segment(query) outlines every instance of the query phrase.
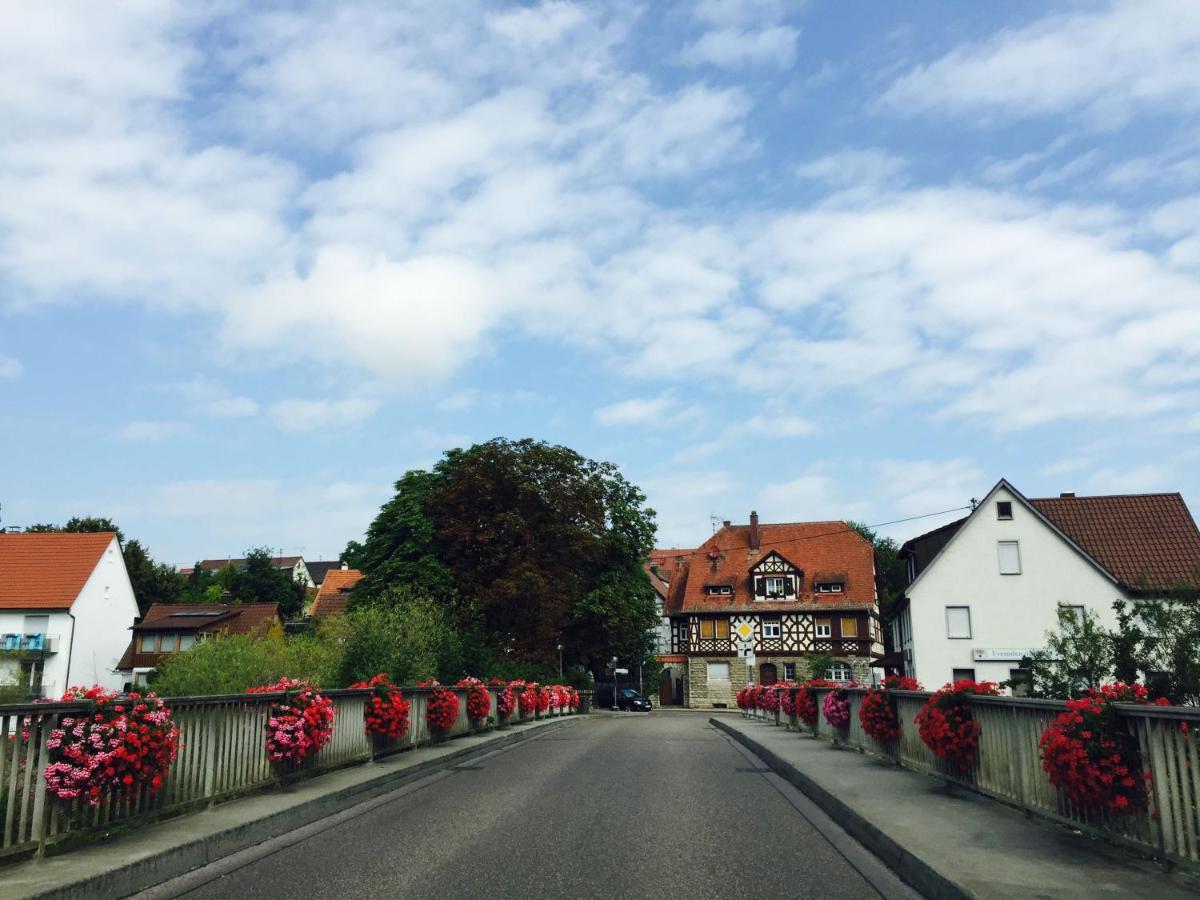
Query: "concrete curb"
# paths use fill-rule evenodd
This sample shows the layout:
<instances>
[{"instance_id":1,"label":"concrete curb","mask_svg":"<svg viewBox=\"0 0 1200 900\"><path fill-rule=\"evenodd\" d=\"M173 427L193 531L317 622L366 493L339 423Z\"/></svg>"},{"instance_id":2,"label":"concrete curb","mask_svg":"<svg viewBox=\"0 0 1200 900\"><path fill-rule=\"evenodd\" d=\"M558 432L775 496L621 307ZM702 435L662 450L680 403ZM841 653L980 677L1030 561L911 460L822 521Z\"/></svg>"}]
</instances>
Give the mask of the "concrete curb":
<instances>
[{"instance_id":1,"label":"concrete curb","mask_svg":"<svg viewBox=\"0 0 1200 900\"><path fill-rule=\"evenodd\" d=\"M532 739L558 726L575 721L580 717L551 718L537 728L500 732L485 742L467 747L313 798L298 805L155 852L105 871L57 885L50 889L24 895L30 898L63 898L83 900L126 897L301 827L438 770L447 769L467 759ZM309 784L319 781L319 777L300 783Z\"/></svg>"},{"instance_id":2,"label":"concrete curb","mask_svg":"<svg viewBox=\"0 0 1200 900\"><path fill-rule=\"evenodd\" d=\"M751 750L777 774L792 784L812 800L844 830L875 855L904 881L925 896L937 900L971 900L974 896L944 874L936 870L922 859L901 845L796 767L782 759L747 735L714 717L709 717L710 724Z\"/></svg>"}]
</instances>

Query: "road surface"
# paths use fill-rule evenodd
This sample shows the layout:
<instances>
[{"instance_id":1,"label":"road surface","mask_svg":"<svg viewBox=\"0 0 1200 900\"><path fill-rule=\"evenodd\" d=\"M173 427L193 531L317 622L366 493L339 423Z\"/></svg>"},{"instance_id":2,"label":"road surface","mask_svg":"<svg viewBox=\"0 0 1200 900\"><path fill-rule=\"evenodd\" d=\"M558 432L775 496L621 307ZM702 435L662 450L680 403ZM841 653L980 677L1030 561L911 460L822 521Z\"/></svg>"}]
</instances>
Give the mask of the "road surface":
<instances>
[{"instance_id":1,"label":"road surface","mask_svg":"<svg viewBox=\"0 0 1200 900\"><path fill-rule=\"evenodd\" d=\"M546 734L470 762L397 793L396 798L289 846L284 836L279 850L222 875L220 863L162 886L155 895L213 898L598 898L840 898L915 897L875 860L799 796L709 724L704 714L657 711L651 714L593 715L548 730Z\"/></svg>"}]
</instances>

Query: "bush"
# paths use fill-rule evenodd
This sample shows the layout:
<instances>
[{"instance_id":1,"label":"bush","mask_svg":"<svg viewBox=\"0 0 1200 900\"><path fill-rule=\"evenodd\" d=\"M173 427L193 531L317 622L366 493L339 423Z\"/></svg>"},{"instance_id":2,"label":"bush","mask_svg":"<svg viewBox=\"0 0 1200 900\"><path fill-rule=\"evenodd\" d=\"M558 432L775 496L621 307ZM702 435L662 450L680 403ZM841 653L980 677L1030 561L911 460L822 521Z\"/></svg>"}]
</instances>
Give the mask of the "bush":
<instances>
[{"instance_id":1,"label":"bush","mask_svg":"<svg viewBox=\"0 0 1200 900\"><path fill-rule=\"evenodd\" d=\"M388 672L395 683L411 683L432 678L452 682L462 675L462 646L443 607L431 598L401 589L393 589L377 601L355 608L345 617L348 623L339 679L342 684L365 680L380 672Z\"/></svg>"}]
</instances>

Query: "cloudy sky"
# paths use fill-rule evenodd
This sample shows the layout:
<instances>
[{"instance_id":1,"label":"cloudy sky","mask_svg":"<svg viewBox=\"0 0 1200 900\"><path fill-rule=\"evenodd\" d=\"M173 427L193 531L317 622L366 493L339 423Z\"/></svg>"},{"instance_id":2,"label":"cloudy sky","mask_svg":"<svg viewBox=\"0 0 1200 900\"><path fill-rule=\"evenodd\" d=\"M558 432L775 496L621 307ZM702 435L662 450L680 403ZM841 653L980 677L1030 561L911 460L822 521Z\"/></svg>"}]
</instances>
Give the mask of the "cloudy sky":
<instances>
[{"instance_id":1,"label":"cloudy sky","mask_svg":"<svg viewBox=\"0 0 1200 900\"><path fill-rule=\"evenodd\" d=\"M851 517L876 523L961 506L1004 475L1029 495L1174 490L1200 502L1200 7L1192 0L981 4L743 0L660 3L68 3L26 4L0 22L0 493L5 525L107 514L173 564L268 545L324 558L361 533L403 470L432 463L443 449L499 435L540 437L616 463L650 495L664 544L693 544L711 532L710 515L744 521L752 507L768 521ZM933 517L891 530L902 537L945 521Z\"/></svg>"}]
</instances>

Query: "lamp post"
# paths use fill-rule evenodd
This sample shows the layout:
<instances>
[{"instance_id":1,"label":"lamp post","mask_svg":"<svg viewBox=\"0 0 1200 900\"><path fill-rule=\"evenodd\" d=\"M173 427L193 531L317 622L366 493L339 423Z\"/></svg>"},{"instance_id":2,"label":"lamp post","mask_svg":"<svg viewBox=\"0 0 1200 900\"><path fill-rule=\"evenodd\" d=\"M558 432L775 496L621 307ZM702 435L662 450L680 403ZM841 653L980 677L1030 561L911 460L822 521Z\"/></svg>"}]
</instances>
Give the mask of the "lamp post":
<instances>
[{"instance_id":1,"label":"lamp post","mask_svg":"<svg viewBox=\"0 0 1200 900\"><path fill-rule=\"evenodd\" d=\"M563 646L560 642L557 646L559 657L560 681L563 679Z\"/></svg>"},{"instance_id":2,"label":"lamp post","mask_svg":"<svg viewBox=\"0 0 1200 900\"><path fill-rule=\"evenodd\" d=\"M613 670L613 692L612 707L614 711L618 709L618 689L619 677L617 671L617 665L618 659L615 655L610 662Z\"/></svg>"}]
</instances>

